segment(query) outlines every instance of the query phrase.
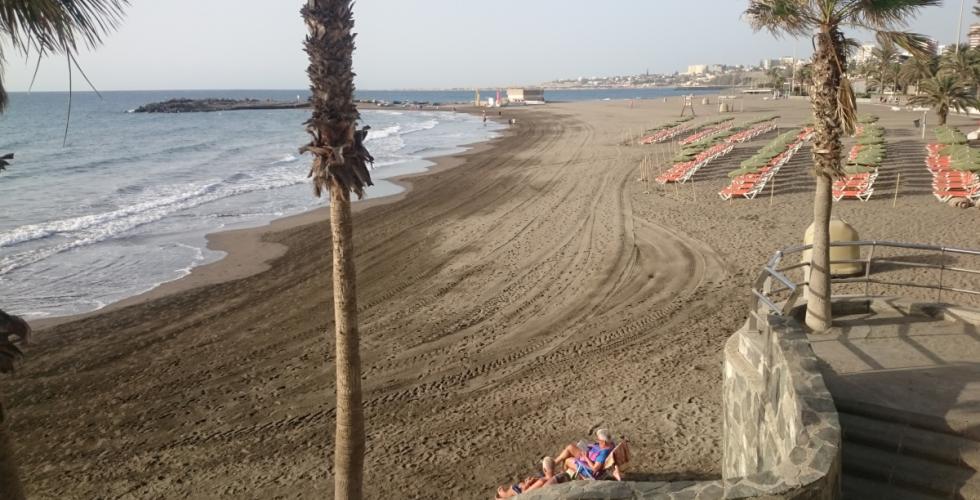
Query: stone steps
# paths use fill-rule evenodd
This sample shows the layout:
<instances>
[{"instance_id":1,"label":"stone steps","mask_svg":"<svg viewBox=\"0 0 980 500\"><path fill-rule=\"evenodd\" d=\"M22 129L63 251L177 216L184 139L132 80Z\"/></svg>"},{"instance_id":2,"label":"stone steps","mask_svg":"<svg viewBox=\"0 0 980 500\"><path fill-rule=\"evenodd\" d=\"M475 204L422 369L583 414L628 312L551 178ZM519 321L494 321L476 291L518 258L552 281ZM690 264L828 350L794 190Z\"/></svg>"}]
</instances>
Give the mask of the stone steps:
<instances>
[{"instance_id":1,"label":"stone steps","mask_svg":"<svg viewBox=\"0 0 980 500\"><path fill-rule=\"evenodd\" d=\"M980 442L980 427L964 423L951 422L942 416L927 415L910 411L903 411L892 408L859 401L855 401L835 396L835 406L839 413L857 415L881 421L907 425L932 432L948 434L966 438Z\"/></svg>"},{"instance_id":2,"label":"stone steps","mask_svg":"<svg viewBox=\"0 0 980 500\"><path fill-rule=\"evenodd\" d=\"M875 448L899 455L910 456L973 470L980 471L980 442L949 433L923 429L907 424L885 421L841 412L839 416L842 428L843 438L846 443L853 443Z\"/></svg>"},{"instance_id":3,"label":"stone steps","mask_svg":"<svg viewBox=\"0 0 980 500\"><path fill-rule=\"evenodd\" d=\"M980 498L980 474L975 470L905 455L899 455L888 451L851 442L845 439L842 452L844 477L843 482L844 488L855 477L866 481L878 483L878 487L907 491L909 495L932 496L949 499L971 499Z\"/></svg>"},{"instance_id":4,"label":"stone steps","mask_svg":"<svg viewBox=\"0 0 980 500\"><path fill-rule=\"evenodd\" d=\"M980 498L980 434L977 429L957 428L941 417L883 407L839 397L835 402L841 424L843 445L842 454L842 483L843 497L847 499L965 499Z\"/></svg>"},{"instance_id":5,"label":"stone steps","mask_svg":"<svg viewBox=\"0 0 980 500\"><path fill-rule=\"evenodd\" d=\"M866 478L845 475L842 484L842 499L847 500L939 500L945 499L949 497L906 489Z\"/></svg>"}]
</instances>

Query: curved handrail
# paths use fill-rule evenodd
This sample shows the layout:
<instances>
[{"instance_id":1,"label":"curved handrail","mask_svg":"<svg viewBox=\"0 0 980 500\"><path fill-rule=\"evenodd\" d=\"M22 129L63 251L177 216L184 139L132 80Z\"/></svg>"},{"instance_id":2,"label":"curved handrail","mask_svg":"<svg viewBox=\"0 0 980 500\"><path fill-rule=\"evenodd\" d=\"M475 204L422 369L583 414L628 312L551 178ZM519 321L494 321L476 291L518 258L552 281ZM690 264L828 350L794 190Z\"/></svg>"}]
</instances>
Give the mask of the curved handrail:
<instances>
[{"instance_id":1,"label":"curved handrail","mask_svg":"<svg viewBox=\"0 0 980 500\"><path fill-rule=\"evenodd\" d=\"M856 241L836 241L829 243L833 247L870 247L867 258L831 260L830 264L862 263L865 270L862 277L831 278L833 283L864 283L868 287L872 284L934 289L938 291L938 299L941 300L943 290L980 296L980 290L966 289L944 286L944 275L946 271L980 275L980 269L970 269L946 265L945 259L947 255L961 255L980 256L980 250L883 240L858 240ZM770 312L780 316L787 315L794 306L804 288L809 284L805 281L795 282L786 275L787 271L810 267L810 262L800 262L785 266L781 266L785 258L812 249L812 245L795 245L775 252L764 267L751 290L756 298L755 310L759 311L760 306L764 306ZM872 278L873 271L875 264L887 264L901 268L927 268L940 270L938 283L889 282ZM939 253L941 263L935 264L897 261L884 258L875 258L875 251L878 247L928 251ZM789 297L784 301L776 299L775 295L789 290Z\"/></svg>"}]
</instances>

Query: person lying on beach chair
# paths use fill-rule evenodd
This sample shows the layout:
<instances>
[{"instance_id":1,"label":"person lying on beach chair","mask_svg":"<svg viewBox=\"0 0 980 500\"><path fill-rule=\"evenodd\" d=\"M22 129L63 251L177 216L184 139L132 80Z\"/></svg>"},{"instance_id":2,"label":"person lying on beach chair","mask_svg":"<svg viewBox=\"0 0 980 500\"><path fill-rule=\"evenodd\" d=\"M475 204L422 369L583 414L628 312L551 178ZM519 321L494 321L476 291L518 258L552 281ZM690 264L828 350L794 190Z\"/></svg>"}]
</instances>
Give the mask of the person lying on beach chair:
<instances>
[{"instance_id":1,"label":"person lying on beach chair","mask_svg":"<svg viewBox=\"0 0 980 500\"><path fill-rule=\"evenodd\" d=\"M555 463L551 457L545 457L542 461L542 474L537 476L528 477L523 481L509 487L505 486L498 487L496 500L513 497L525 492L530 491L546 486L557 484L571 480L570 476L564 473L555 474Z\"/></svg>"},{"instance_id":2,"label":"person lying on beach chair","mask_svg":"<svg viewBox=\"0 0 980 500\"><path fill-rule=\"evenodd\" d=\"M606 461L616 445L611 439L609 431L601 428L595 432L597 442L591 444L581 441L576 444L569 444L555 457L555 463L563 465L565 470L575 472L576 475L585 479L593 479L603 472Z\"/></svg>"}]
</instances>

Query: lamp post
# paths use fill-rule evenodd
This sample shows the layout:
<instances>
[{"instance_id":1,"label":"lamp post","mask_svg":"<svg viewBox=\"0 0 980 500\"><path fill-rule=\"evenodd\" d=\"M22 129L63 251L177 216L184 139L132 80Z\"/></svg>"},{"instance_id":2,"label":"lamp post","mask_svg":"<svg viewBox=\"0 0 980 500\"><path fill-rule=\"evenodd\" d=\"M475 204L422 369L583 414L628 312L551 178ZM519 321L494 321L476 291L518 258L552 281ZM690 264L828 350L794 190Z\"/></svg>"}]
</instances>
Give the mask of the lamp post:
<instances>
[{"instance_id":1,"label":"lamp post","mask_svg":"<svg viewBox=\"0 0 980 500\"><path fill-rule=\"evenodd\" d=\"M965 6L965 0L961 0L961 8L959 14L959 19L957 27L957 37L955 42L955 46L954 53L958 55L960 43L962 39L962 31L963 17Z\"/></svg>"}]
</instances>

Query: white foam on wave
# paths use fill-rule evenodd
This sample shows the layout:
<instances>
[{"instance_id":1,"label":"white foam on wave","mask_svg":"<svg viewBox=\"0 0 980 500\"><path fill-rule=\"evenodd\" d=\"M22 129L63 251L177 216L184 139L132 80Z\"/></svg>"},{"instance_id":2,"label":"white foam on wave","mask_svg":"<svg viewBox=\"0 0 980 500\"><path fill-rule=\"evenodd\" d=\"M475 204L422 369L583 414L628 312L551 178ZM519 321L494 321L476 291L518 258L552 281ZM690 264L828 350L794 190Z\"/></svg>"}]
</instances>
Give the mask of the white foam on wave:
<instances>
[{"instance_id":1,"label":"white foam on wave","mask_svg":"<svg viewBox=\"0 0 980 500\"><path fill-rule=\"evenodd\" d=\"M286 163L291 163L297 161L300 157L290 154L288 154L278 160L274 161L269 164L276 165Z\"/></svg>"},{"instance_id":2,"label":"white foam on wave","mask_svg":"<svg viewBox=\"0 0 980 500\"><path fill-rule=\"evenodd\" d=\"M170 187L176 194L166 195L152 200L123 207L114 211L37 224L22 226L0 235L0 248L56 236L63 237L66 241L53 245L13 254L0 258L0 275L35 263L64 252L115 238L143 225L161 220L174 213L226 198L257 191L286 187L306 182L304 173L296 169L269 169L263 177L249 179L249 182L233 183L222 181L201 182Z\"/></svg>"},{"instance_id":3,"label":"white foam on wave","mask_svg":"<svg viewBox=\"0 0 980 500\"><path fill-rule=\"evenodd\" d=\"M369 130L365 142L367 142L393 136L398 134L402 129L401 125L398 124L378 130Z\"/></svg>"},{"instance_id":4,"label":"white foam on wave","mask_svg":"<svg viewBox=\"0 0 980 500\"><path fill-rule=\"evenodd\" d=\"M403 135L434 129L434 128L440 124L439 120L434 119L430 119L425 121L411 125L408 130L405 131Z\"/></svg>"}]
</instances>

